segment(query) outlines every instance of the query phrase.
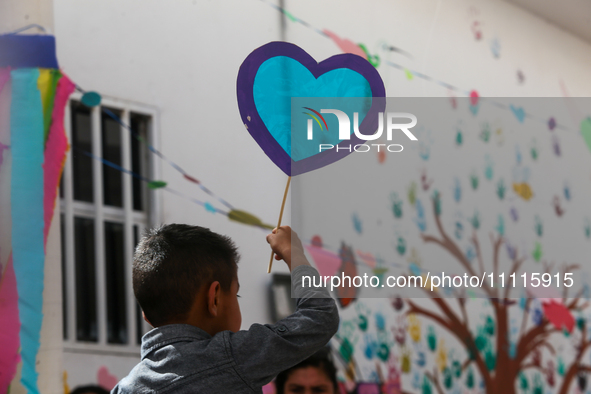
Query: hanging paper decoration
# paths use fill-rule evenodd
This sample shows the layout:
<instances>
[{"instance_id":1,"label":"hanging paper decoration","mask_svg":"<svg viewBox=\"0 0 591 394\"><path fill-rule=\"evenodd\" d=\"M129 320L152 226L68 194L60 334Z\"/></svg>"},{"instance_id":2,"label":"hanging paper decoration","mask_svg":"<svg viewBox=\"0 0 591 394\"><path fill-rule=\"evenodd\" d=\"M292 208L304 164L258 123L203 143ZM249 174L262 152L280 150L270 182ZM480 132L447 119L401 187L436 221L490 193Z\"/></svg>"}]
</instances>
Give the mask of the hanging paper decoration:
<instances>
[{"instance_id":1,"label":"hanging paper decoration","mask_svg":"<svg viewBox=\"0 0 591 394\"><path fill-rule=\"evenodd\" d=\"M0 289L0 323L3 328L0 332L0 343L3 349L0 355L0 370L4 372L0 376L0 393L6 393L12 379L16 372L17 365L20 360L20 356L18 351L19 345L19 335L20 325L18 305L18 296L16 280L12 261L10 257L3 273Z\"/></svg>"},{"instance_id":2,"label":"hanging paper decoration","mask_svg":"<svg viewBox=\"0 0 591 394\"><path fill-rule=\"evenodd\" d=\"M149 181L147 184L148 188L152 189L156 189L165 187L167 186L167 182L161 181L155 180L157 181Z\"/></svg>"},{"instance_id":3,"label":"hanging paper decoration","mask_svg":"<svg viewBox=\"0 0 591 394\"><path fill-rule=\"evenodd\" d=\"M100 105L102 100L101 96L96 92L85 92L82 97L81 100L82 104L88 107L95 107Z\"/></svg>"},{"instance_id":4,"label":"hanging paper decoration","mask_svg":"<svg viewBox=\"0 0 591 394\"><path fill-rule=\"evenodd\" d=\"M68 146L63 124L64 110L69 96L75 89L74 84L60 72L55 54L55 40L53 36L19 35L0 35L0 90L11 89L3 93L10 97L10 147L2 142L2 151L10 148L10 155L3 155L2 162L10 159L11 173L10 185L3 179L0 187L10 190L10 202L1 202L3 207L10 207L12 223L10 244L3 238L1 247L12 249L11 257L8 262L0 262L5 269L0 284L0 321L3 328L0 332L0 371L0 392L6 391L16 371L17 363L22 359L21 382L31 392L38 393L36 365L42 319L45 246L54 211L58 187Z\"/></svg>"},{"instance_id":5,"label":"hanging paper decoration","mask_svg":"<svg viewBox=\"0 0 591 394\"><path fill-rule=\"evenodd\" d=\"M271 230L275 227L268 224L263 223L262 220L250 213L240 210L233 209L228 214L228 218L233 221L244 224L263 228Z\"/></svg>"},{"instance_id":6,"label":"hanging paper decoration","mask_svg":"<svg viewBox=\"0 0 591 394\"><path fill-rule=\"evenodd\" d=\"M345 53L353 54L367 59L367 55L365 51L358 45L348 39L344 39L340 37L336 34L329 30L325 29L323 32L324 34L334 41L335 44Z\"/></svg>"}]
</instances>

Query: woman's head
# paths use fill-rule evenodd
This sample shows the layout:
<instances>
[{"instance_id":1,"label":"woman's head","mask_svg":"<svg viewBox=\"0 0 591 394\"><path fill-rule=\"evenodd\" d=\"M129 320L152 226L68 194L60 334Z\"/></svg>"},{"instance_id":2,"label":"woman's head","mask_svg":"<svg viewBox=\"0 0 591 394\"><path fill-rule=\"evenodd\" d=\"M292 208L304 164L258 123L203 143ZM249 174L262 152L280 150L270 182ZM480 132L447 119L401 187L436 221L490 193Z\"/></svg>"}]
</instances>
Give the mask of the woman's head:
<instances>
[{"instance_id":1,"label":"woman's head","mask_svg":"<svg viewBox=\"0 0 591 394\"><path fill-rule=\"evenodd\" d=\"M277 394L337 394L336 369L332 361L329 349L324 348L305 360L291 368L280 373L275 380Z\"/></svg>"}]
</instances>

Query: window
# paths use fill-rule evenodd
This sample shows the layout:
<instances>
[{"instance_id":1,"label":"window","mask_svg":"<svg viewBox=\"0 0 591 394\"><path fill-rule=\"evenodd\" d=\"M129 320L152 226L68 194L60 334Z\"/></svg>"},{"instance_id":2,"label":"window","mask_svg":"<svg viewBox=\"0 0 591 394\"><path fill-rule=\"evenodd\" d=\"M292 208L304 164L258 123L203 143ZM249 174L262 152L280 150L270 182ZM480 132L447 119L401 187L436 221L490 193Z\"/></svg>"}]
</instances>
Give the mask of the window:
<instances>
[{"instance_id":1,"label":"window","mask_svg":"<svg viewBox=\"0 0 591 394\"><path fill-rule=\"evenodd\" d=\"M147 328L133 294L131 275L133 251L143 230L158 221L155 197L142 180L121 171L113 166L119 166L143 177L155 178L154 169L148 147L125 128L111 114L123 121L144 141L155 142L153 125L156 112L149 108L103 99L102 107L87 108L76 97L70 101L66 115L66 127L71 147L65 166L60 191L62 247L63 317L63 333L66 349L110 350L138 352L141 337Z\"/></svg>"}]
</instances>

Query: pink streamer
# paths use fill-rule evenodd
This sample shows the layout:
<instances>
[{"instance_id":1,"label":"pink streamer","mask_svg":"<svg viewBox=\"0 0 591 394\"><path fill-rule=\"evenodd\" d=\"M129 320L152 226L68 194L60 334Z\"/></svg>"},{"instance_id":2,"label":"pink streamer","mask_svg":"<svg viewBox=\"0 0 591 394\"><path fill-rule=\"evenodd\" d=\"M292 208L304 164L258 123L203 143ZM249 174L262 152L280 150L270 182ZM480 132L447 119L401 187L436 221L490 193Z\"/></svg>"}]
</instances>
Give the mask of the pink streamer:
<instances>
[{"instance_id":1,"label":"pink streamer","mask_svg":"<svg viewBox=\"0 0 591 394\"><path fill-rule=\"evenodd\" d=\"M10 69L8 68L2 68L4 69L0 69L0 92L3 90L4 86L6 83L10 78Z\"/></svg>"},{"instance_id":2,"label":"pink streamer","mask_svg":"<svg viewBox=\"0 0 591 394\"><path fill-rule=\"evenodd\" d=\"M11 255L9 258L5 272L0 283L0 327L3 327L0 331L0 365L0 393L6 393L11 382L16 372L17 365L20 360L19 350L20 344L19 334L20 330L20 325L18 306L18 294L15 274Z\"/></svg>"},{"instance_id":3,"label":"pink streamer","mask_svg":"<svg viewBox=\"0 0 591 394\"><path fill-rule=\"evenodd\" d=\"M50 225L54 211L59 183L68 147L68 143L64 128L64 111L69 97L75 89L75 85L66 75L62 75L57 85L51 124L45 149L44 164L44 234L46 243Z\"/></svg>"}]
</instances>

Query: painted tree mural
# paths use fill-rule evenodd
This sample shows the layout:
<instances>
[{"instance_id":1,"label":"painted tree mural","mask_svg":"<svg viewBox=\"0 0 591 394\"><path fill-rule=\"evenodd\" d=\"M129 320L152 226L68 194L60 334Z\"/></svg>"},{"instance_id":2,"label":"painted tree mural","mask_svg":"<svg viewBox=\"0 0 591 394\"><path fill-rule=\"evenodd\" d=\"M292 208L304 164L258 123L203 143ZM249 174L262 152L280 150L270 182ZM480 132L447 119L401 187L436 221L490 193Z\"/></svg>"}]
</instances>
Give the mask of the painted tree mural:
<instances>
[{"instance_id":1,"label":"painted tree mural","mask_svg":"<svg viewBox=\"0 0 591 394\"><path fill-rule=\"evenodd\" d=\"M555 120L541 125L529 123L507 104L505 109L483 116L470 104L470 111L451 110L453 120L438 122L437 129L427 126L417 131L418 142L402 160L378 155L371 170L373 177L381 180L368 194L352 198L349 230L340 221L338 226L322 228L323 223L313 222L318 234L325 235L329 245L340 244L330 261L318 253L310 255L323 275L368 273L384 278L388 275L423 277L442 274L439 263L445 260L445 272L452 277L466 275L484 279L482 288L438 286L434 291L419 289L419 297L398 289L381 298L364 298L363 289L351 294L337 288L336 296L346 294L346 300L341 300L341 327L332 344L342 375L343 393L374 393L498 393L541 394L588 393L587 376L591 369L591 335L588 276L585 267L591 236L591 224L585 202L591 198L588 168L591 163L588 146L581 143L580 133L557 134ZM388 233L390 250L374 252L365 240ZM313 200L326 218L336 197L348 191L344 188L334 191L324 206L320 197ZM331 173L331 188L348 184ZM383 179L396 179L395 187L382 186ZM523 273L529 283L525 286L513 285L508 281L523 283ZM355 205L360 200L375 211ZM403 165L406 172L391 175ZM381 210L385 203L388 207L387 216ZM317 236L317 247L323 244ZM491 274L496 284L489 283ZM372 194L382 197L371 200Z\"/></svg>"},{"instance_id":2,"label":"painted tree mural","mask_svg":"<svg viewBox=\"0 0 591 394\"><path fill-rule=\"evenodd\" d=\"M587 305L578 293L574 298L568 298L568 287L564 291L563 298L547 300L542 304L546 314L533 309L531 298L519 300L510 297L511 287L495 288L484 286L484 290L489 300L493 316L475 332L471 329L466 305L471 300L463 296L453 299L431 297L434 308L420 306L412 300L406 300L409 306L407 313L422 316L453 334L466 349L467 355L461 366L462 370L475 366L483 380L487 393L514 393L519 388L526 389L530 386L524 372L530 369L536 370L546 377L547 384L561 394L572 392L572 386L577 378L585 379L582 373L591 371L591 366L582 359L591 345L586 329L586 321L582 318L575 324L570 312L582 311ZM453 256L470 275L479 276L486 272L485 259L481 253L478 234L474 232L472 239L478 262L477 268L472 264L445 230L438 215L437 202L434 198L433 209L438 235L422 234L423 242L435 244ZM558 366L552 361L556 356L556 351L552 343L552 335L566 335L573 336L571 353L575 355L567 368ZM499 263L499 256L506 241L501 235L490 233L490 240L493 250L488 271L496 276L503 271ZM511 341L509 323L512 309L518 309L521 316L521 323L516 342ZM515 272L521 274L520 270L526 258L516 250L511 250L512 263L505 271L508 276ZM441 380L450 373L447 365L443 371L443 377L435 371L427 374L439 393L444 393ZM555 269L554 265L545 263L545 274L572 272L579 267L575 265L564 265ZM533 312L538 314L533 323L527 324ZM450 305L454 300L457 304L455 308ZM554 378L557 371L561 378Z\"/></svg>"}]
</instances>

